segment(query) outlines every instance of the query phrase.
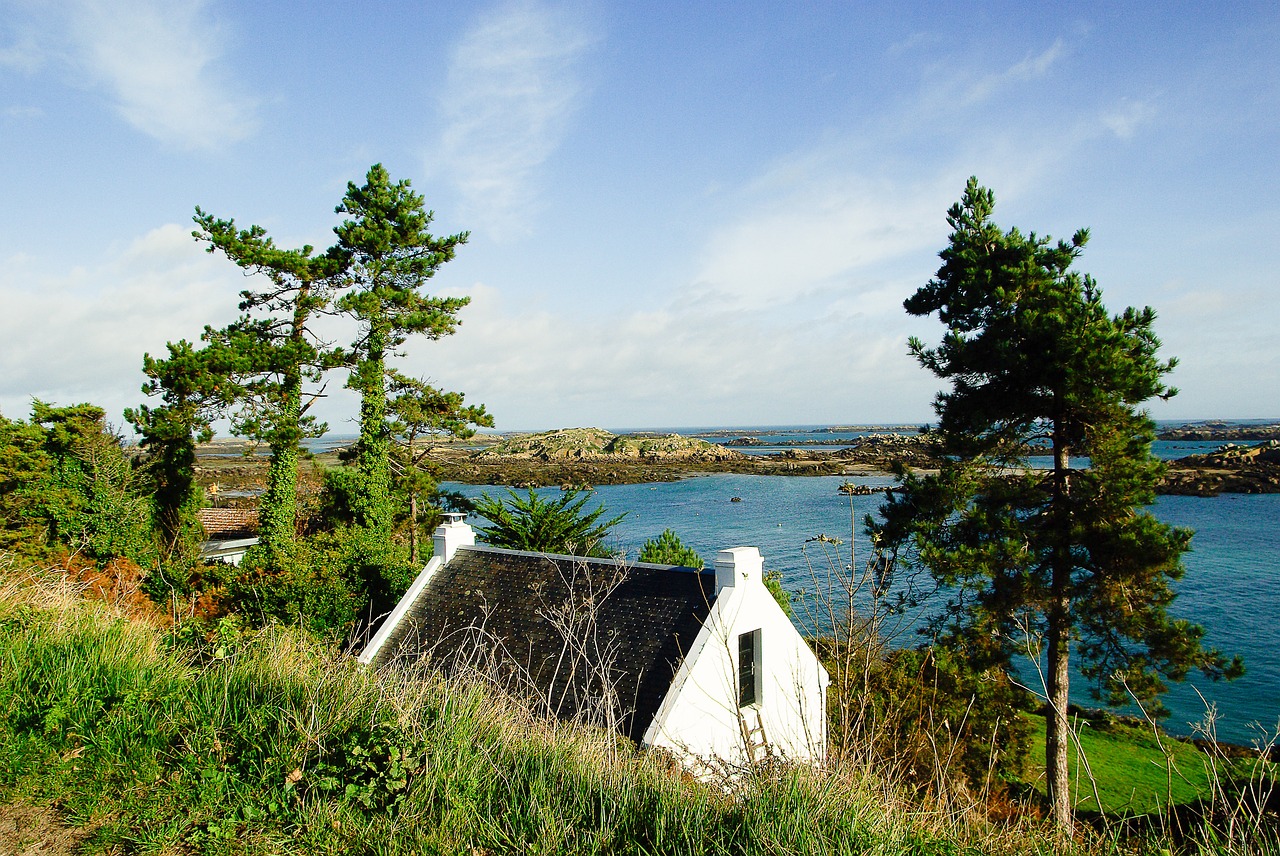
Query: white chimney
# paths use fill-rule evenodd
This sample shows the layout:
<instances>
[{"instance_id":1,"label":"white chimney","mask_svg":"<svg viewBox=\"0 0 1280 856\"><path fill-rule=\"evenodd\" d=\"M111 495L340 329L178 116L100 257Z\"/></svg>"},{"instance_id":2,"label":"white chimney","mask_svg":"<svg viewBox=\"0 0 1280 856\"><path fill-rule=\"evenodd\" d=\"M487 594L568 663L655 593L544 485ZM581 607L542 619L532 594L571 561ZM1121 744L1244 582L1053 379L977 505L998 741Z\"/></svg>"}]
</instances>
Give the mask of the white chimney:
<instances>
[{"instance_id":1,"label":"white chimney","mask_svg":"<svg viewBox=\"0 0 1280 856\"><path fill-rule=\"evenodd\" d=\"M445 513L445 522L438 527L433 534L434 555L440 558L445 564L449 562L460 547L475 545L475 532L465 521L465 514L457 513Z\"/></svg>"},{"instance_id":2,"label":"white chimney","mask_svg":"<svg viewBox=\"0 0 1280 856\"><path fill-rule=\"evenodd\" d=\"M737 547L718 552L715 560L716 590L718 595L722 589L762 582L763 560L757 547Z\"/></svg>"}]
</instances>

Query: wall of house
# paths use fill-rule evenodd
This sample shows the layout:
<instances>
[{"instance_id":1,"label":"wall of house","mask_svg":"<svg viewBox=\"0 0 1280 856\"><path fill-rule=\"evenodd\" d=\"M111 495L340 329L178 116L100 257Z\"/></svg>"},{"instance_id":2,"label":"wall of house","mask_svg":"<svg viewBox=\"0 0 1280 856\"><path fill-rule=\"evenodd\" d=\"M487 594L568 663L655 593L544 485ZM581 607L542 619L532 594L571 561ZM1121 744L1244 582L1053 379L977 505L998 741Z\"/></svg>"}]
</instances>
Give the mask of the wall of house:
<instances>
[{"instance_id":1,"label":"wall of house","mask_svg":"<svg viewBox=\"0 0 1280 856\"><path fill-rule=\"evenodd\" d=\"M646 744L671 750L679 755L735 765L772 755L794 761L819 762L824 758L826 672L762 582L762 560L756 548L738 548L720 553L716 562L718 595L704 628L689 651L645 739ZM760 629L760 702L739 709L739 634Z\"/></svg>"}]
</instances>

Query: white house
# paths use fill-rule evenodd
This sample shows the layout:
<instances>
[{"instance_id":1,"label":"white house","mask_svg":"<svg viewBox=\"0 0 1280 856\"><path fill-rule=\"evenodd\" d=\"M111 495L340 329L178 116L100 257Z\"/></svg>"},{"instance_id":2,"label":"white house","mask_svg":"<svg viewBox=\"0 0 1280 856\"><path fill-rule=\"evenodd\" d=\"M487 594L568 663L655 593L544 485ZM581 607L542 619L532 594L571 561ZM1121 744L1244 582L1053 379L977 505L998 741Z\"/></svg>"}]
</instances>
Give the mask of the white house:
<instances>
[{"instance_id":1,"label":"white house","mask_svg":"<svg viewBox=\"0 0 1280 856\"><path fill-rule=\"evenodd\" d=\"M687 762L740 764L768 756L802 762L820 762L824 756L826 671L762 582L762 557L754 546L722 550L711 570L477 547L473 530L456 514L434 533L435 554L359 656L362 662L377 667L428 660L442 670L473 668L506 681L559 716L608 724L642 745L670 750Z\"/></svg>"}]
</instances>

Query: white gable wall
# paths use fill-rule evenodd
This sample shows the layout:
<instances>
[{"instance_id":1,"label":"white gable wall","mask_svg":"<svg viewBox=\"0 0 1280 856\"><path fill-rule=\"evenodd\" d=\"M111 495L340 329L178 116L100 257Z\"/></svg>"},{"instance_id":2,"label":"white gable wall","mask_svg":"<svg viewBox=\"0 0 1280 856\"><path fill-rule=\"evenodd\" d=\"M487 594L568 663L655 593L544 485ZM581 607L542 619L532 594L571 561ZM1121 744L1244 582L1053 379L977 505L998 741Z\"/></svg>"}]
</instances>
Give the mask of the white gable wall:
<instances>
[{"instance_id":1,"label":"white gable wall","mask_svg":"<svg viewBox=\"0 0 1280 856\"><path fill-rule=\"evenodd\" d=\"M760 552L753 547L721 551L716 562L718 596L703 628L685 658L644 740L647 745L666 748L682 756L740 764L768 753L794 761L819 762L825 757L825 692L829 679L821 664L764 585ZM739 635L760 629L760 702L740 709L738 678ZM766 749L748 746L761 741L760 733L750 734L762 725Z\"/></svg>"}]
</instances>

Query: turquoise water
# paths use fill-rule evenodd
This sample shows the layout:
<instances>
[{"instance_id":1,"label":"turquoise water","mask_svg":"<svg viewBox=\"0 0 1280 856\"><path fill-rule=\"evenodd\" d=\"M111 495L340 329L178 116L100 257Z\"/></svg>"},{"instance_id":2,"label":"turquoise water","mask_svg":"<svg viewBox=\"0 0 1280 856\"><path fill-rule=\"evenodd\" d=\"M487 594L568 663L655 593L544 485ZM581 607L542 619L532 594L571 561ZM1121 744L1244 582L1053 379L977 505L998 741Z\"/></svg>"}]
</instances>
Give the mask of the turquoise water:
<instances>
[{"instance_id":1,"label":"turquoise water","mask_svg":"<svg viewBox=\"0 0 1280 856\"><path fill-rule=\"evenodd\" d=\"M1206 625L1206 644L1246 656L1247 675L1234 683L1214 683L1197 674L1172 690L1164 700L1173 713L1165 723L1172 732L1186 734L1204 717L1205 707L1196 690L1218 709L1217 733L1221 739L1247 744L1261 735L1251 722L1273 730L1280 719L1280 541L1274 533L1280 517L1280 496L1231 496L1211 498L1173 496L1160 498L1153 510L1163 521L1197 530L1173 612ZM845 477L790 477L717 474L668 483L598 487L595 494L613 514L626 510L627 516L615 531L618 546L634 556L640 545L669 527L709 561L720 548L748 545L760 547L769 569L779 570L788 589L809 591L832 586L821 544L809 540L821 534L843 540L836 566L849 565L850 531L856 531L854 567L861 567L870 548L861 532L861 519L879 506L882 497L846 497L836 490ZM471 497L486 488L452 484L448 487ZM893 483L890 478L859 478L858 483L881 487ZM1076 680L1078 702L1092 705L1082 680ZM902 626L901 645L915 641L909 626Z\"/></svg>"}]
</instances>

